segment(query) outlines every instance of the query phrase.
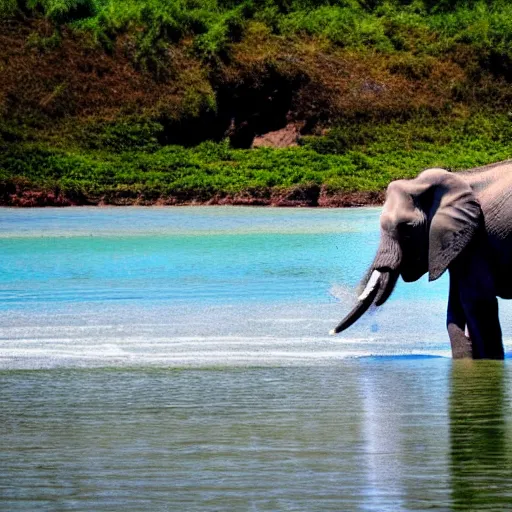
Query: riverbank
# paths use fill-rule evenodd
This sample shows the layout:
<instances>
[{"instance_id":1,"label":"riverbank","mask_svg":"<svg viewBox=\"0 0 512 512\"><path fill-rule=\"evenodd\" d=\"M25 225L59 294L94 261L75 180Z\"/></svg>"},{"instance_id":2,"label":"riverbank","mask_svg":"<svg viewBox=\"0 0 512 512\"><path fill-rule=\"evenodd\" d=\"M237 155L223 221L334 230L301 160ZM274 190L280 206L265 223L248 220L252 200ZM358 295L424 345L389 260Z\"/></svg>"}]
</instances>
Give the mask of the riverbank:
<instances>
[{"instance_id":1,"label":"riverbank","mask_svg":"<svg viewBox=\"0 0 512 512\"><path fill-rule=\"evenodd\" d=\"M206 205L309 206L333 207L381 204L387 186L392 180L412 178L426 168L439 167L456 171L464 170L512 158L512 123L509 114L487 112L456 117L420 116L400 121L375 122L363 121L334 128L320 136L302 136L296 146L284 148L266 147L233 149L227 139L219 142L208 141L189 147L153 144L151 140L137 149L123 148L126 132L111 139L110 147L92 148L88 145L46 136L45 141L14 140L0 144L0 204L8 206L131 205ZM136 137L138 144L143 141L142 137Z\"/></svg>"},{"instance_id":2,"label":"riverbank","mask_svg":"<svg viewBox=\"0 0 512 512\"><path fill-rule=\"evenodd\" d=\"M107 196L93 197L70 197L58 190L49 191L33 190L16 190L11 193L5 193L0 199L0 206L21 207L57 207L80 206L199 206L203 205L236 206L302 207L322 207L326 208L372 206L382 204L384 200L384 191L341 192L330 194L326 189L314 186L310 187L299 187L288 190L274 190L270 189L255 191L247 191L232 195L217 195L209 199L203 199L183 196L179 197L174 196L160 197L150 200L142 195L138 197Z\"/></svg>"}]
</instances>

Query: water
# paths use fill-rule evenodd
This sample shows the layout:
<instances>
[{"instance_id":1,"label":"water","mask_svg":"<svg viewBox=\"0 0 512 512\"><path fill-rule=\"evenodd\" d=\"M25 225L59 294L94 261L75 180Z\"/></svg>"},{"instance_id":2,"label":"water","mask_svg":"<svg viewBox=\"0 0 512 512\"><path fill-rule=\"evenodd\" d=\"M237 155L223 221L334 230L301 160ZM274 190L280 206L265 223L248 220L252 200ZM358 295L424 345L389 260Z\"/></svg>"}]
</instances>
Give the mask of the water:
<instances>
[{"instance_id":1,"label":"water","mask_svg":"<svg viewBox=\"0 0 512 512\"><path fill-rule=\"evenodd\" d=\"M192 510L347 510L376 511L417 510L507 510L512 500L511 372L505 362L452 362L444 322L447 282L400 284L388 304L369 314L339 338L326 334L353 305L355 288L378 244L378 209L341 210L212 208L0 210L0 510ZM512 317L509 303L502 302L501 315L507 352L511 349Z\"/></svg>"}]
</instances>

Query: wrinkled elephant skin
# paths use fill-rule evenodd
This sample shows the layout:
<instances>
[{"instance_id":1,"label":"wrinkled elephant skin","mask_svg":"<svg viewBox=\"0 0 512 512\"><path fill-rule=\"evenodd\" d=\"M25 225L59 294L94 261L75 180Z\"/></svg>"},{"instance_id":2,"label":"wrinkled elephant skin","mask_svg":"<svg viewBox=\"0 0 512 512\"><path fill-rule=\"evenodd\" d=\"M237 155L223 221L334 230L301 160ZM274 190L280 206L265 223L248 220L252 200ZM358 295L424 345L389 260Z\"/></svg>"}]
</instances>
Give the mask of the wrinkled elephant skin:
<instances>
[{"instance_id":1,"label":"wrinkled elephant skin","mask_svg":"<svg viewBox=\"0 0 512 512\"><path fill-rule=\"evenodd\" d=\"M391 294L399 276L406 282L415 281L428 272L431 281L439 278L445 271L449 270L450 282L447 313L447 328L454 358L476 358L503 359L504 355L498 311L497 297L512 298L512 161L506 161L455 174L438 168L425 170L416 179L395 181L388 186L385 202L380 219L381 239L377 253L363 282L365 288L354 308L331 333L339 333L357 321L372 304L381 306Z\"/></svg>"}]
</instances>

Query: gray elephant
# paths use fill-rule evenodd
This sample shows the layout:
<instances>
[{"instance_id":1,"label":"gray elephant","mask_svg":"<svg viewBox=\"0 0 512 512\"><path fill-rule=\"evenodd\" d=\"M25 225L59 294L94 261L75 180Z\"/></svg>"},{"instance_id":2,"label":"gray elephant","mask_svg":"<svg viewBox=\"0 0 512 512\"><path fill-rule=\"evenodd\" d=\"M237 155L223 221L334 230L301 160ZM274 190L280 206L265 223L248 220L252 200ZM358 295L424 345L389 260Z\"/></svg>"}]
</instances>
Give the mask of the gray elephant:
<instances>
[{"instance_id":1,"label":"gray elephant","mask_svg":"<svg viewBox=\"0 0 512 512\"><path fill-rule=\"evenodd\" d=\"M363 282L364 288L355 307L330 334L339 333L354 323L373 304L380 307L392 292L399 276L406 282L416 281L428 271L430 281L437 280L448 268L450 281L447 315L447 327L454 359L462 357L504 359L501 328L499 322L497 297L512 298L512 160L453 174L443 169L428 169L414 179L394 181L388 186L386 199L380 219L381 239L377 254Z\"/></svg>"}]
</instances>

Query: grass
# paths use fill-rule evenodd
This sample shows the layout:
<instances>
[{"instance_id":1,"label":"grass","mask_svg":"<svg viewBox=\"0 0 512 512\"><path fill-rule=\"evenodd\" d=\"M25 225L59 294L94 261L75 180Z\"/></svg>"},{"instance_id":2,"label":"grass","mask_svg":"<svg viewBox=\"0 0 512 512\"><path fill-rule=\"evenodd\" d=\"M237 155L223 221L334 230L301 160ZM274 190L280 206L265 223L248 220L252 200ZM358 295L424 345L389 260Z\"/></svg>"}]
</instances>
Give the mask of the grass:
<instances>
[{"instance_id":1,"label":"grass","mask_svg":"<svg viewBox=\"0 0 512 512\"><path fill-rule=\"evenodd\" d=\"M135 58L142 64L162 59L167 45L192 38L191 50L205 60L225 57L232 43L240 40L249 21L257 21L265 25L271 34L293 37L312 36L323 38L338 46L354 49L392 53L408 51L418 54L440 55L452 51L454 44L470 44L486 54L490 53L510 59L512 52L512 6L507 0L485 1L481 0L450 2L446 0L431 1L427 0L344 0L337 2L325 0L74 0L0 0L0 19L23 15L41 16L52 22L59 29L64 26L91 33L97 41L109 46L118 35L128 32L136 35Z\"/></svg>"},{"instance_id":2,"label":"grass","mask_svg":"<svg viewBox=\"0 0 512 512\"><path fill-rule=\"evenodd\" d=\"M107 202L142 200L149 202L168 198L208 200L216 196L230 196L249 191L269 192L281 189L317 185L324 188L328 194L350 191L380 191L393 179L413 177L424 168L437 166L457 170L464 169L512 157L512 123L509 116L488 114L453 120L446 119L441 125L436 118L380 124L363 123L356 129L352 126L339 126L326 137L306 137L299 148L235 150L225 141L220 143L206 142L191 148L169 146L157 149L151 144L143 150L114 152L80 147L53 149L38 143L24 142L8 148L0 154L0 180L4 191L13 185L42 190L57 190L68 196L97 202L99 198Z\"/></svg>"}]
</instances>

